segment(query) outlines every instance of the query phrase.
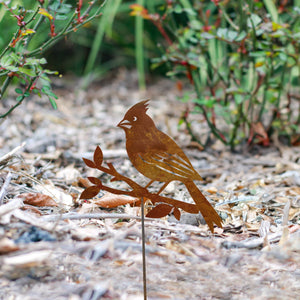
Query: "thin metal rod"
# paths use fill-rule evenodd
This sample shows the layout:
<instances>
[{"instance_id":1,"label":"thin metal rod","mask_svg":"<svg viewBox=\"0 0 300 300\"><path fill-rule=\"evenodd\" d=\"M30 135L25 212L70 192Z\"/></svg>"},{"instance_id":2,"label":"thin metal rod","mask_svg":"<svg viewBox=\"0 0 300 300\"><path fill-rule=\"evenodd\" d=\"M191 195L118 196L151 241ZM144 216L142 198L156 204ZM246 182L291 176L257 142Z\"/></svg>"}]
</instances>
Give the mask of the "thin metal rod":
<instances>
[{"instance_id":1,"label":"thin metal rod","mask_svg":"<svg viewBox=\"0 0 300 300\"><path fill-rule=\"evenodd\" d=\"M143 284L144 300L147 300L147 285L146 268L146 263L145 244L145 232L144 207L144 199L145 198L141 197L141 217L142 235L142 254L143 272Z\"/></svg>"}]
</instances>

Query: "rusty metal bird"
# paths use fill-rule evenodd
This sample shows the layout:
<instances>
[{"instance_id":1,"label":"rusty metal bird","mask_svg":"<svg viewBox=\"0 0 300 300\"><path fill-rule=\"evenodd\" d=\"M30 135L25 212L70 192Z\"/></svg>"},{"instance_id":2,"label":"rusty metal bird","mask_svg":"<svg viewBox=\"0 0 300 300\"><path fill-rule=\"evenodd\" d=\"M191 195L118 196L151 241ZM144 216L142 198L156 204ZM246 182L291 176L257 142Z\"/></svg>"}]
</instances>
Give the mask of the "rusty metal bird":
<instances>
[{"instance_id":1,"label":"rusty metal bird","mask_svg":"<svg viewBox=\"0 0 300 300\"><path fill-rule=\"evenodd\" d=\"M164 133L158 130L150 116L147 113L149 99L138 103L131 107L126 113L122 121L117 126L121 128L125 131L126 139L126 148L129 158L136 169L142 174L151 180L146 187L150 186L154 181L165 182L158 192L159 195L167 185L172 181L181 181L186 187L194 201L199 212L200 211L207 224L213 233L215 224L222 229L222 220L215 210L194 183L195 180L203 180L202 178L194 168L188 158L174 140Z\"/></svg>"}]
</instances>

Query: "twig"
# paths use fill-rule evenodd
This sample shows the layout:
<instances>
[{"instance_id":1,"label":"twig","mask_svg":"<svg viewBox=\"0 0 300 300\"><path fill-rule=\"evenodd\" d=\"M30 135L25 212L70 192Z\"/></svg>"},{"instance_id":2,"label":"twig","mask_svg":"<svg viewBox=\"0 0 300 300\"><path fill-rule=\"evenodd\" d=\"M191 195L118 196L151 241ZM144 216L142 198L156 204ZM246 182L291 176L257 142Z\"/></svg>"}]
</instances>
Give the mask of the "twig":
<instances>
[{"instance_id":1,"label":"twig","mask_svg":"<svg viewBox=\"0 0 300 300\"><path fill-rule=\"evenodd\" d=\"M10 172L9 172L6 177L4 184L3 184L1 189L0 192L0 205L4 204L3 203L3 200L7 192L7 189L10 183L11 179L12 176Z\"/></svg>"},{"instance_id":2,"label":"twig","mask_svg":"<svg viewBox=\"0 0 300 300\"><path fill-rule=\"evenodd\" d=\"M8 213L23 206L23 202L22 199L18 198L16 198L5 204L0 207L0 217L7 214Z\"/></svg>"},{"instance_id":3,"label":"twig","mask_svg":"<svg viewBox=\"0 0 300 300\"><path fill-rule=\"evenodd\" d=\"M59 214L44 216L40 218L44 221L55 221L60 219L63 220L68 219L72 220L89 219L109 219L107 218L115 219L113 218L122 219L132 219L141 220L141 217L127 214L109 213L91 213L85 214L71 213L68 213L64 214ZM145 221L152 221L155 219L151 218L145 218Z\"/></svg>"},{"instance_id":4,"label":"twig","mask_svg":"<svg viewBox=\"0 0 300 300\"><path fill-rule=\"evenodd\" d=\"M243 241L226 241L222 242L222 246L225 248L229 249L234 248L240 248L253 249L263 247L265 239L265 237L261 237L259 238L255 238ZM278 233L273 233L266 235L267 238L270 243L274 243L279 242L282 236L282 232L276 232Z\"/></svg>"},{"instance_id":5,"label":"twig","mask_svg":"<svg viewBox=\"0 0 300 300\"><path fill-rule=\"evenodd\" d=\"M1 115L0 114L0 118L4 118L6 117L23 102L26 97L26 93L30 93L31 88L35 82L38 77L39 79L39 75L38 75L34 77L33 77L30 82L25 91L21 97L22 97L21 99L17 101L17 103L13 106L5 113ZM2 91L1 92L2 94Z\"/></svg>"},{"instance_id":6,"label":"twig","mask_svg":"<svg viewBox=\"0 0 300 300\"><path fill-rule=\"evenodd\" d=\"M0 165L3 165L4 164L12 158L16 152L17 152L24 147L26 143L25 142L23 143L19 146L18 146L8 153L1 157L0 158Z\"/></svg>"}]
</instances>

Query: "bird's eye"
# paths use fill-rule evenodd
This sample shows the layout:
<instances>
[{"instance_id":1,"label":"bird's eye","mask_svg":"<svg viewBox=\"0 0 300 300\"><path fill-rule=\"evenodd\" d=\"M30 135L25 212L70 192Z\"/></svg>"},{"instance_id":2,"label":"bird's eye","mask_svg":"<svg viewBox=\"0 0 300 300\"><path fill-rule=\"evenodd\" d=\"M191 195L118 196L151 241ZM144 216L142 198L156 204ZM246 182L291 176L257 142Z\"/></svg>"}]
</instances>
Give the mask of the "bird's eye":
<instances>
[{"instance_id":1,"label":"bird's eye","mask_svg":"<svg viewBox=\"0 0 300 300\"><path fill-rule=\"evenodd\" d=\"M133 118L133 121L137 121L137 117L135 115Z\"/></svg>"}]
</instances>

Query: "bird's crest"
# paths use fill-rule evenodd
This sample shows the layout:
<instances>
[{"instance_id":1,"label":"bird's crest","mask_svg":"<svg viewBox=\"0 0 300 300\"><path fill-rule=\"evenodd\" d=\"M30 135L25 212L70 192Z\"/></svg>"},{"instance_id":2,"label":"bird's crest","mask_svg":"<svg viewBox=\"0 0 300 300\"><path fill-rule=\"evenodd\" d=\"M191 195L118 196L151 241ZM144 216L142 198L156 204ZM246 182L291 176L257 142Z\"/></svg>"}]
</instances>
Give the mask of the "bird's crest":
<instances>
[{"instance_id":1,"label":"bird's crest","mask_svg":"<svg viewBox=\"0 0 300 300\"><path fill-rule=\"evenodd\" d=\"M144 100L138 103L131 107L128 111L128 113L134 113L138 112L141 113L145 113L146 115L146 111L147 112L150 99L146 99L148 100Z\"/></svg>"}]
</instances>

